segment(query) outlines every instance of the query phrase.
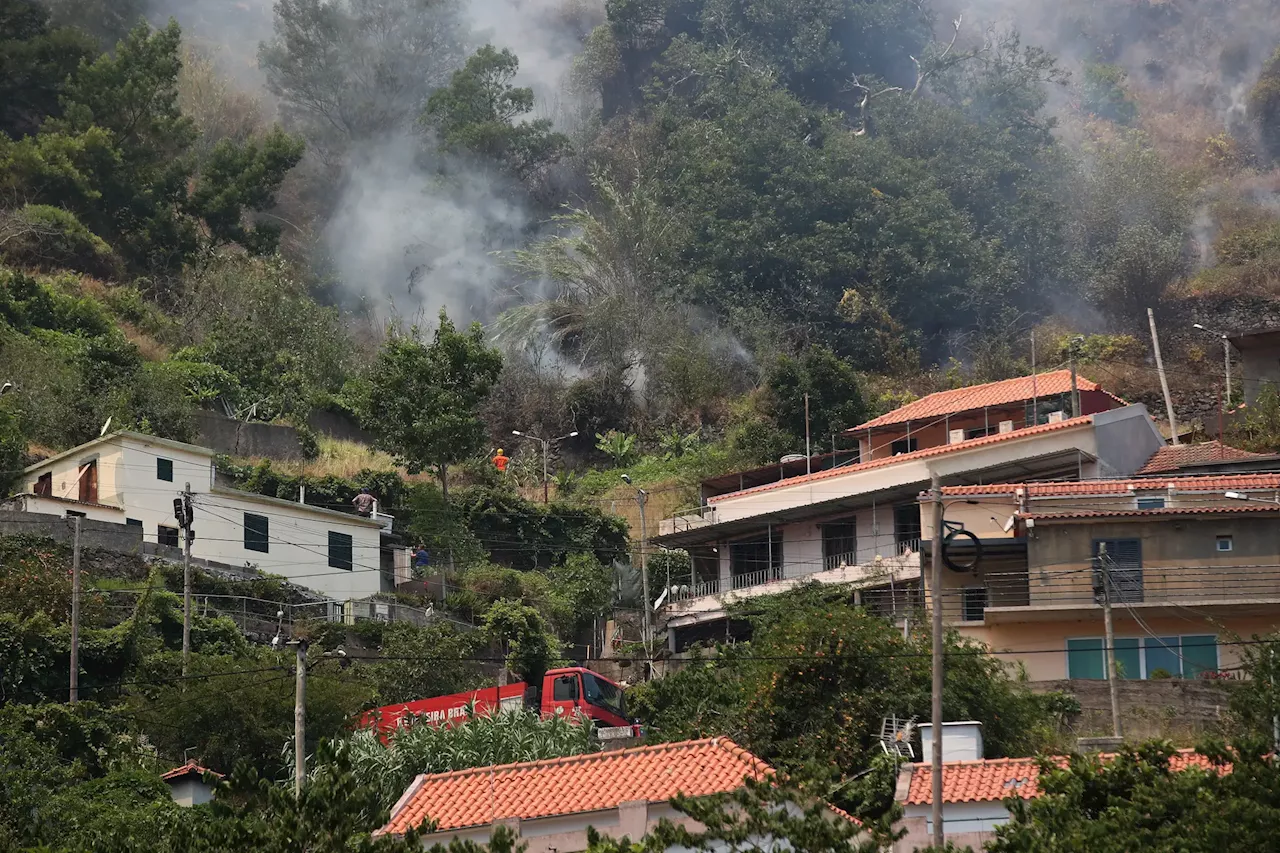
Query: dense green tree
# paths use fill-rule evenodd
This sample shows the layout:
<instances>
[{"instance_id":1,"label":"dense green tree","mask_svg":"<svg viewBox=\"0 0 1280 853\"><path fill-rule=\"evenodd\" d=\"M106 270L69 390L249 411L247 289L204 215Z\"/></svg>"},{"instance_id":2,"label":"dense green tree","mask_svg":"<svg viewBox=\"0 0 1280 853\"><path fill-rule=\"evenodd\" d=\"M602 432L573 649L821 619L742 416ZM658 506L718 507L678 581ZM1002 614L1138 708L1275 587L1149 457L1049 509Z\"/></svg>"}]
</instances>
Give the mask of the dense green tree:
<instances>
[{"instance_id":1,"label":"dense green tree","mask_svg":"<svg viewBox=\"0 0 1280 853\"><path fill-rule=\"evenodd\" d=\"M458 692L480 686L485 682L480 666L466 659L484 655L483 640L479 632L460 632L446 622L419 627L406 623L394 623L385 627L380 634L380 656L388 660L368 665L366 675L376 693L376 704L380 706Z\"/></svg>"},{"instance_id":2,"label":"dense green tree","mask_svg":"<svg viewBox=\"0 0 1280 853\"><path fill-rule=\"evenodd\" d=\"M448 82L449 77L462 63L467 32L463 5L453 0L284 0L275 6L275 37L261 46L258 61L266 73L268 87L282 102L282 112L289 126L297 128L325 157L341 158L353 143L409 128L420 113L432 91Z\"/></svg>"},{"instance_id":3,"label":"dense green tree","mask_svg":"<svg viewBox=\"0 0 1280 853\"><path fill-rule=\"evenodd\" d=\"M544 618L537 609L517 600L504 599L495 602L487 609L483 624L485 635L501 649L505 665L518 679L533 683L539 683L546 671L562 662L563 645L550 630Z\"/></svg>"},{"instance_id":4,"label":"dense green tree","mask_svg":"<svg viewBox=\"0 0 1280 853\"><path fill-rule=\"evenodd\" d=\"M13 485L20 482L21 470L25 467L27 444L16 413L6 401L0 398L0 498L8 495Z\"/></svg>"},{"instance_id":5,"label":"dense green tree","mask_svg":"<svg viewBox=\"0 0 1280 853\"><path fill-rule=\"evenodd\" d=\"M569 138L553 130L551 119L516 120L533 110L534 98L533 89L511 85L519 66L518 59L509 49L498 50L491 45L485 45L468 58L464 66L453 74L448 85L434 92L428 99L422 121L438 133L442 148L467 153L496 162L523 180L535 170L553 162L569 150Z\"/></svg>"},{"instance_id":6,"label":"dense green tree","mask_svg":"<svg viewBox=\"0 0 1280 853\"><path fill-rule=\"evenodd\" d=\"M810 346L797 356L781 356L765 378L766 398L763 405L774 423L799 443L810 434L821 449L830 436L844 431L864 421L867 413L856 374L851 365L825 347Z\"/></svg>"},{"instance_id":7,"label":"dense green tree","mask_svg":"<svg viewBox=\"0 0 1280 853\"><path fill-rule=\"evenodd\" d=\"M14 138L37 132L47 118L59 116L62 109L59 99L67 80L77 69L82 59L87 59L98 53L92 39L77 30L50 26L49 13L38 0L3 0L0 4L0 132Z\"/></svg>"},{"instance_id":8,"label":"dense green tree","mask_svg":"<svg viewBox=\"0 0 1280 853\"><path fill-rule=\"evenodd\" d=\"M1123 89L1127 74L1117 65L1101 63L1089 63L1084 67L1083 84L1083 107L1098 116L1122 124L1131 124L1137 115L1136 105Z\"/></svg>"},{"instance_id":9,"label":"dense green tree","mask_svg":"<svg viewBox=\"0 0 1280 853\"><path fill-rule=\"evenodd\" d=\"M378 436L379 442L413 473L435 465L447 496L447 468L483 451L488 439L477 412L498 377L502 364L502 354L487 345L481 326L476 322L465 332L460 332L442 309L431 344L424 343L417 326L406 332L392 328L369 374L362 408L366 425Z\"/></svg>"},{"instance_id":10,"label":"dense green tree","mask_svg":"<svg viewBox=\"0 0 1280 853\"><path fill-rule=\"evenodd\" d=\"M1137 850L1171 853L1232 853L1265 849L1271 844L1272 828L1280 818L1280 771L1260 744L1229 749L1222 747L1206 748L1206 755L1218 766L1172 770L1170 761L1175 751L1169 743L1153 743L1122 750L1118 756L1102 760L1095 756L1072 755L1064 768L1046 761L1037 782L1042 794L1032 800L1011 799L1011 822L997 829L996 838L986 846L993 853L1061 853L1084 850L1112 853Z\"/></svg>"}]
</instances>

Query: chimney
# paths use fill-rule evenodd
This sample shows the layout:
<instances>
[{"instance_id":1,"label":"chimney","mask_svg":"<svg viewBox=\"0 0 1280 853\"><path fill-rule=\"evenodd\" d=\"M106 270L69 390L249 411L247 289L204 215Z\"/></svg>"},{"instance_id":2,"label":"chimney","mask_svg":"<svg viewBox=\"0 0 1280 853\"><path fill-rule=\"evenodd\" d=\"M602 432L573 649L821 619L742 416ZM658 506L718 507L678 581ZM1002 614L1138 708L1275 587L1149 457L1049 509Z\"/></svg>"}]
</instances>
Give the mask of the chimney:
<instances>
[{"instance_id":1,"label":"chimney","mask_svg":"<svg viewBox=\"0 0 1280 853\"><path fill-rule=\"evenodd\" d=\"M943 762L980 760L984 758L984 749L982 731L982 723L977 721L943 722ZM932 754L932 723L919 723L918 727L921 733L922 743L921 755L926 757Z\"/></svg>"}]
</instances>

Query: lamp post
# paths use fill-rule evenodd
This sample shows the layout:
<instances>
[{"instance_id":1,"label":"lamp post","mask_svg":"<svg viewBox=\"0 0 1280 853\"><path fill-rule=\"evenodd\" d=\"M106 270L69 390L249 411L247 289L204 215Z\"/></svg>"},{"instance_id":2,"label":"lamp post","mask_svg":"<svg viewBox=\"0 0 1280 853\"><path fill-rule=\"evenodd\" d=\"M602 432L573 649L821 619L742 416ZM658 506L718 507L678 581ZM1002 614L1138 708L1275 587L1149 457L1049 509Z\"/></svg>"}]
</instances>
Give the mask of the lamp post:
<instances>
[{"instance_id":1,"label":"lamp post","mask_svg":"<svg viewBox=\"0 0 1280 853\"><path fill-rule=\"evenodd\" d=\"M512 434L519 437L528 438L540 442L542 446L543 468L543 479L544 505L549 502L548 487L548 458L550 445L568 438L575 437L579 434L576 430L562 436L551 439L544 439L535 435L517 430L513 430Z\"/></svg>"},{"instance_id":2,"label":"lamp post","mask_svg":"<svg viewBox=\"0 0 1280 853\"><path fill-rule=\"evenodd\" d=\"M1224 359L1225 389L1223 403L1224 414L1230 405L1231 391L1231 373L1230 344L1228 336L1224 333L1208 328L1202 324L1196 323L1193 328L1219 337L1223 343Z\"/></svg>"},{"instance_id":3,"label":"lamp post","mask_svg":"<svg viewBox=\"0 0 1280 853\"><path fill-rule=\"evenodd\" d=\"M636 498L639 510L641 533L640 564L641 570L643 605L643 638L647 655L651 656L652 629L650 612L651 604L649 592L649 582L647 570L647 542L646 505L648 494L644 489L636 487ZM626 474L622 474L621 478L629 486L633 485L630 477Z\"/></svg>"}]
</instances>

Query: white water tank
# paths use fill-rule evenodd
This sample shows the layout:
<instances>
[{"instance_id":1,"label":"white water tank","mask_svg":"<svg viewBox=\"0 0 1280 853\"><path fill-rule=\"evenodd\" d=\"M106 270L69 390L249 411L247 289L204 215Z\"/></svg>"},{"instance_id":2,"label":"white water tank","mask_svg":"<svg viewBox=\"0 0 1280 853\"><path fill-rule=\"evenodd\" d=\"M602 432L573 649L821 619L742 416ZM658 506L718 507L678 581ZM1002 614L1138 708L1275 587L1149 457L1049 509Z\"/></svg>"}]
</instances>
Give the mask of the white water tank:
<instances>
[{"instance_id":1,"label":"white water tank","mask_svg":"<svg viewBox=\"0 0 1280 853\"><path fill-rule=\"evenodd\" d=\"M982 723L977 721L943 722L943 737L942 741L944 762L980 760L984 758L984 748L982 732ZM932 725L928 723L919 723L918 727L921 733L922 746L921 761L930 762L932 754Z\"/></svg>"},{"instance_id":2,"label":"white water tank","mask_svg":"<svg viewBox=\"0 0 1280 853\"><path fill-rule=\"evenodd\" d=\"M782 464L794 462L803 461L807 458L804 454L788 454L781 457L780 462Z\"/></svg>"}]
</instances>

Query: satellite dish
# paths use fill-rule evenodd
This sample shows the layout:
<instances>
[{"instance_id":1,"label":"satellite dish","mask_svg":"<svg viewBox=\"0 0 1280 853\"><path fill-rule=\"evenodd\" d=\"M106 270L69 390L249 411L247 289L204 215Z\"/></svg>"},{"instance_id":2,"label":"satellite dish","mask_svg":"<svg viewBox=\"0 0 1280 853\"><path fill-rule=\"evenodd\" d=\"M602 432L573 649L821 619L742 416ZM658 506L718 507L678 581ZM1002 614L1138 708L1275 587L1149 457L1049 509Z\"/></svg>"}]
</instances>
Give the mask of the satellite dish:
<instances>
[{"instance_id":1,"label":"satellite dish","mask_svg":"<svg viewBox=\"0 0 1280 853\"><path fill-rule=\"evenodd\" d=\"M112 422L112 417L109 417L103 425L100 431L100 437L105 436Z\"/></svg>"}]
</instances>

